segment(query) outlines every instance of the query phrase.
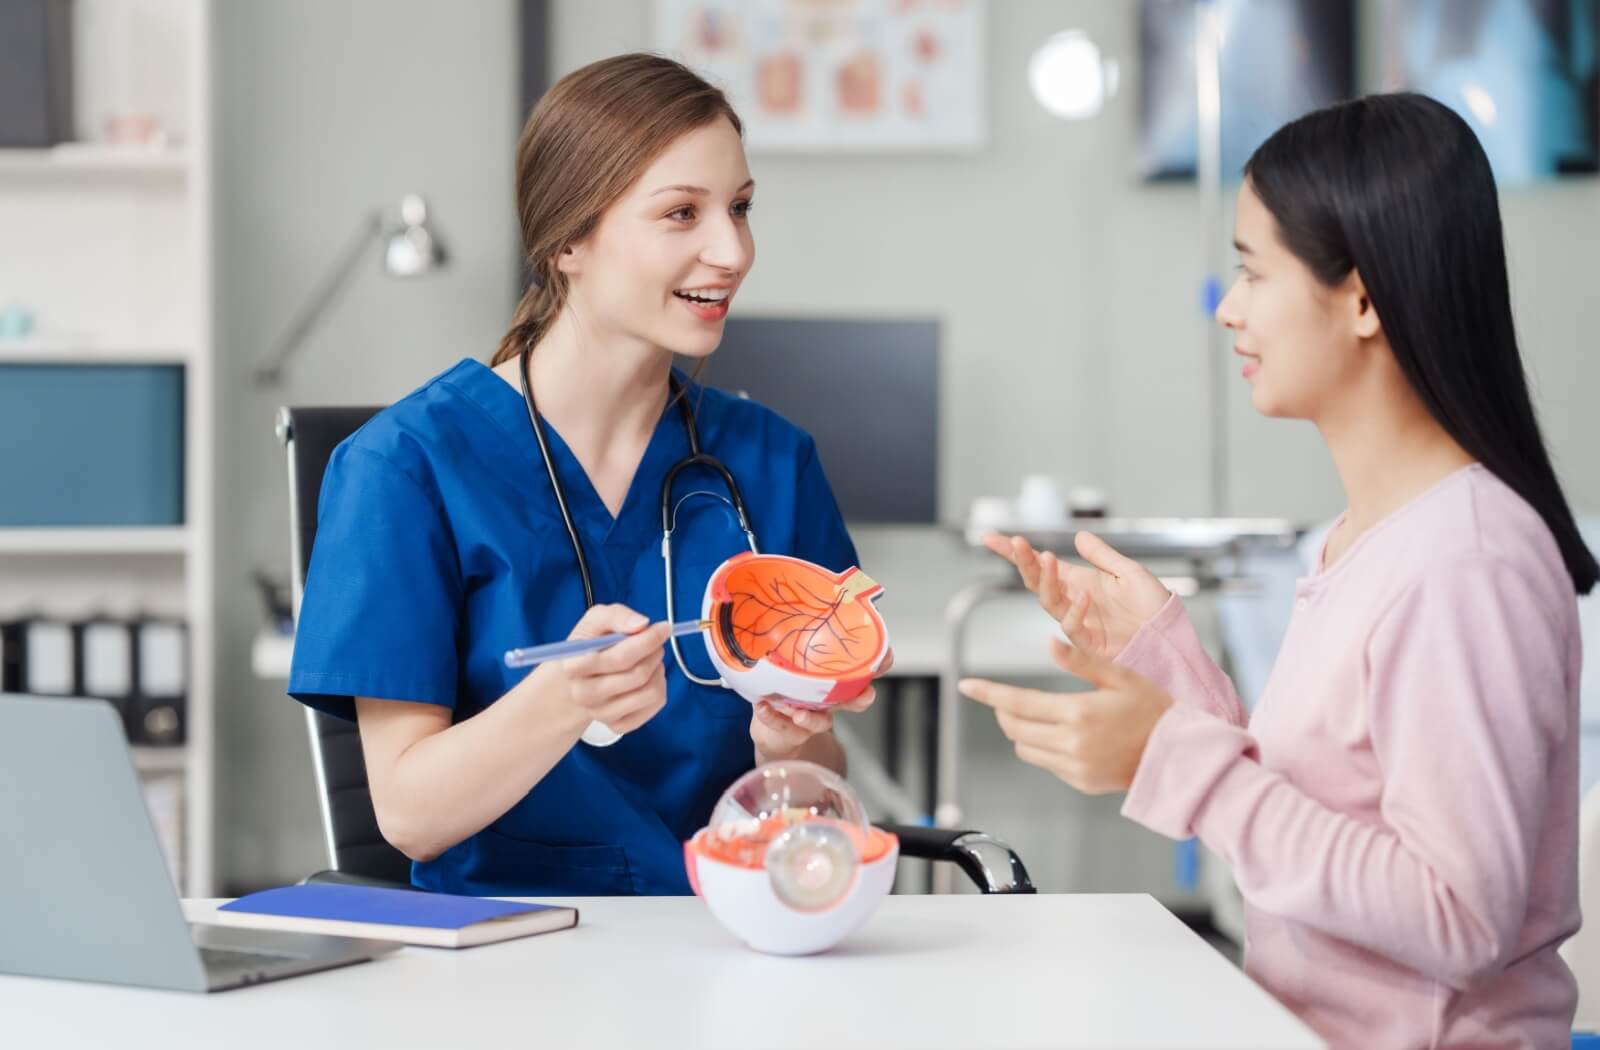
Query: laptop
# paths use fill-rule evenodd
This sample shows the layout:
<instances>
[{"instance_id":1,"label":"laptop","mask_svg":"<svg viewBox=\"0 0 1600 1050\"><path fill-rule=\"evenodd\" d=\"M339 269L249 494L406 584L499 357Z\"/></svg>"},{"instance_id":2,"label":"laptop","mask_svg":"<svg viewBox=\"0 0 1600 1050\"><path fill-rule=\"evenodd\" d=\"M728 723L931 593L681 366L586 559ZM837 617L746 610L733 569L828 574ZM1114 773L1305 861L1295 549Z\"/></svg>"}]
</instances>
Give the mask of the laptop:
<instances>
[{"instance_id":1,"label":"laptop","mask_svg":"<svg viewBox=\"0 0 1600 1050\"><path fill-rule=\"evenodd\" d=\"M398 949L398 944L371 940L191 924L185 918L128 752L120 716L105 700L0 695L0 970L0 974L73 979L198 992L212 992L359 963Z\"/></svg>"}]
</instances>

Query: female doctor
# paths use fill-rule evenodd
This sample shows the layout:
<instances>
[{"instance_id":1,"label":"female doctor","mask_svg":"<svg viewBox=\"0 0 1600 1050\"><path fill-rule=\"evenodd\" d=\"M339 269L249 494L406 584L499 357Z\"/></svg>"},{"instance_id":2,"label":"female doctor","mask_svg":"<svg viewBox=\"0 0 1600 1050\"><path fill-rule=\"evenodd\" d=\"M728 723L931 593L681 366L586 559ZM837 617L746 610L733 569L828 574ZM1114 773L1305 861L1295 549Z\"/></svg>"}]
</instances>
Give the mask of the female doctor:
<instances>
[{"instance_id":1,"label":"female doctor","mask_svg":"<svg viewBox=\"0 0 1600 1050\"><path fill-rule=\"evenodd\" d=\"M533 110L518 144L517 198L531 285L489 366L467 358L378 415L333 452L322 490L317 537L300 615L289 694L312 708L358 721L377 820L385 837L413 860L413 882L430 890L483 895L687 894L681 843L706 821L720 793L755 762L801 757L843 770L829 714L804 711L772 698L754 706L720 686L699 637L668 642L668 586L677 619L698 617L704 585L721 561L753 546L844 570L856 556L809 436L763 406L706 389L671 367L672 353L703 361L718 347L730 304L754 260L749 214L754 191L736 115L722 94L675 61L633 53L600 61L562 78ZM633 636L605 651L516 672L503 666L508 648L614 632ZM670 521L671 560L663 558L663 530ZM848 708L866 709L870 690Z\"/></svg>"}]
</instances>

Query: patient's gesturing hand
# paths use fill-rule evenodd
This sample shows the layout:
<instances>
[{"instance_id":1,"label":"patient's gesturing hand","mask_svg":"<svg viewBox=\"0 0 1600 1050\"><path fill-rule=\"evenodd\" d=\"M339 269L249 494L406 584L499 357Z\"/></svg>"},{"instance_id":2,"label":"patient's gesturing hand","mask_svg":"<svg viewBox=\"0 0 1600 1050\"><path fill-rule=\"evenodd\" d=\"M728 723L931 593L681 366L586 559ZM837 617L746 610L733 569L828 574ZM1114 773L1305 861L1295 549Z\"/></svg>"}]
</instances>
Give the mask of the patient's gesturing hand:
<instances>
[{"instance_id":1,"label":"patient's gesturing hand","mask_svg":"<svg viewBox=\"0 0 1600 1050\"><path fill-rule=\"evenodd\" d=\"M1153 574L1091 533L1080 530L1075 537L1075 547L1088 564L1081 566L1060 561L1051 551L1038 555L1024 538L990 534L984 538L985 547L1014 564L1027 588L1038 596L1041 606L1057 621L1074 645L1113 660L1145 622L1154 617L1170 598L1170 593Z\"/></svg>"},{"instance_id":2,"label":"patient's gesturing hand","mask_svg":"<svg viewBox=\"0 0 1600 1050\"><path fill-rule=\"evenodd\" d=\"M964 679L957 684L961 693L992 708L1003 733L1014 743L1016 754L1024 761L1049 771L1068 784L1090 795L1126 790L1133 781L1155 725L1174 702L1169 695L1147 679L1102 657L1051 639L1052 656L1062 669L1096 687L1090 692L1050 693L979 679Z\"/></svg>"}]
</instances>

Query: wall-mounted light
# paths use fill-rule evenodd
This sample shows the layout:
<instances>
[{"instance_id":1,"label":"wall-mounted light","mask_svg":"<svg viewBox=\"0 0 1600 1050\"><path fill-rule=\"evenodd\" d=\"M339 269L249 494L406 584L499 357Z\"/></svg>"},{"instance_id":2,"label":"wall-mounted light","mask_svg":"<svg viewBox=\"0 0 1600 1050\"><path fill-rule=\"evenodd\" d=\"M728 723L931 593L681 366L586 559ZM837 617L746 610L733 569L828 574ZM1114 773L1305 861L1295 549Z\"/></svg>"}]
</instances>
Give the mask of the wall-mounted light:
<instances>
[{"instance_id":1,"label":"wall-mounted light","mask_svg":"<svg viewBox=\"0 0 1600 1050\"><path fill-rule=\"evenodd\" d=\"M1053 35L1036 50L1029 62L1028 79L1034 97L1047 112L1062 119L1079 120L1095 117L1116 91L1119 78L1118 63L1113 59L1106 59L1092 39L1082 30L1066 30Z\"/></svg>"}]
</instances>

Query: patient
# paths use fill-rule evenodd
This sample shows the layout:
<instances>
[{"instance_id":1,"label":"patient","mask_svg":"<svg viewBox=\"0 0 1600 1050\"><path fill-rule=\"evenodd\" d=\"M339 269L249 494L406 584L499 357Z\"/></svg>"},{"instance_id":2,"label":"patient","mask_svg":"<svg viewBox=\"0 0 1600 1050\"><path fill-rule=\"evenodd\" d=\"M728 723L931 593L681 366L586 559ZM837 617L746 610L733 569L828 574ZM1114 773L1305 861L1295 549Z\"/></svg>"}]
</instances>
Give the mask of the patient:
<instances>
[{"instance_id":1,"label":"patient","mask_svg":"<svg viewBox=\"0 0 1600 1050\"><path fill-rule=\"evenodd\" d=\"M1197 836L1229 864L1246 902L1246 970L1332 1044L1353 1047L1566 1047L1577 989L1556 948L1579 927L1576 856L1580 639L1575 595L1589 593L1598 576L1541 440L1516 344L1494 177L1472 130L1445 106L1416 95L1383 95L1318 111L1279 129L1248 161L1236 211L1239 276L1215 315L1233 333L1254 407L1269 416L1312 421L1326 442L1348 500L1311 574L1298 583L1292 620L1264 693L1248 718L1230 682L1205 654L1181 604L1146 570L1087 533L1076 542L1088 566L1066 565L1016 539L990 537L990 548L1010 559L1073 644L1052 643L1059 666L1094 686L1089 693L1049 694L977 680L961 682L963 693L990 706L1020 756L1088 794L1127 790L1124 815L1171 838Z\"/></svg>"}]
</instances>

